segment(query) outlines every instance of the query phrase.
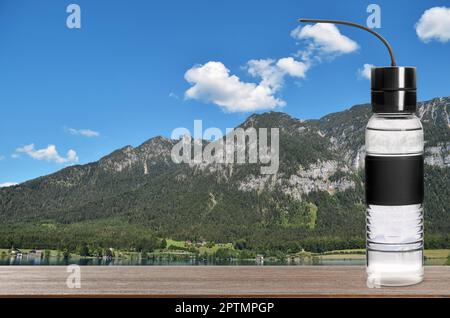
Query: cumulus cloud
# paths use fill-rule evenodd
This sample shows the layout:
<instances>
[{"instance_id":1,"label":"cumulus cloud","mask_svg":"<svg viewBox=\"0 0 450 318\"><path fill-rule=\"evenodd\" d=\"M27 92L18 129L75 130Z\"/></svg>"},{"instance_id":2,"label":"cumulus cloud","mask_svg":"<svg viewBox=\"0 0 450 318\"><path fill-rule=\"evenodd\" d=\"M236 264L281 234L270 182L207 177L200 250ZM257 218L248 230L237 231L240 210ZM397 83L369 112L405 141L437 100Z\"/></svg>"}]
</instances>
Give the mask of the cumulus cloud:
<instances>
[{"instance_id":1,"label":"cumulus cloud","mask_svg":"<svg viewBox=\"0 0 450 318\"><path fill-rule=\"evenodd\" d=\"M57 150L55 145L48 145L47 148L39 149L35 149L35 144L30 144L16 149L16 153L24 153L34 159L39 160L44 160L49 162L53 162L63 164L63 163L70 164L78 162L79 159L76 152L71 149L67 152L66 157L60 156Z\"/></svg>"},{"instance_id":2,"label":"cumulus cloud","mask_svg":"<svg viewBox=\"0 0 450 318\"><path fill-rule=\"evenodd\" d=\"M6 182L4 183L0 183L0 188L9 187L17 185L19 183L10 182Z\"/></svg>"},{"instance_id":3,"label":"cumulus cloud","mask_svg":"<svg viewBox=\"0 0 450 318\"><path fill-rule=\"evenodd\" d=\"M185 78L192 86L186 91L185 96L188 99L195 99L207 102L211 102L220 106L225 110L231 112L246 112L267 109L271 109L285 105L285 101L275 96L283 85L285 76L304 78L308 69L308 65L291 57L276 60L270 59L250 60L247 64L245 68L251 76L261 80L257 83L240 81L240 78L235 75L230 74L230 70L221 62L211 61L203 65L197 65L188 70L185 74Z\"/></svg>"},{"instance_id":4,"label":"cumulus cloud","mask_svg":"<svg viewBox=\"0 0 450 318\"><path fill-rule=\"evenodd\" d=\"M280 89L283 83L284 74L277 68L275 64L275 60L271 59L255 59L247 62L246 67L247 70L250 75L256 78L260 78L261 80L260 85L267 87L275 91Z\"/></svg>"},{"instance_id":5,"label":"cumulus cloud","mask_svg":"<svg viewBox=\"0 0 450 318\"><path fill-rule=\"evenodd\" d=\"M67 130L70 134L74 135L78 135L90 138L95 137L99 137L100 135L100 133L96 131L89 129L80 129L68 128Z\"/></svg>"},{"instance_id":6,"label":"cumulus cloud","mask_svg":"<svg viewBox=\"0 0 450 318\"><path fill-rule=\"evenodd\" d=\"M357 43L346 36L341 34L337 27L333 24L318 23L313 25L299 26L291 31L291 36L297 40L307 40L311 41L311 46L316 49L325 53L341 54L350 53L356 51L359 47Z\"/></svg>"},{"instance_id":7,"label":"cumulus cloud","mask_svg":"<svg viewBox=\"0 0 450 318\"><path fill-rule=\"evenodd\" d=\"M186 99L197 99L206 102L211 102L220 106L227 111L232 112L245 112L263 109L272 109L276 107L285 105L285 102L275 97L273 89L269 85L250 83L241 81L236 75L231 75L229 69L226 68L224 64L220 62L211 61L203 65L197 65L188 70L185 74L186 81L192 85L185 93Z\"/></svg>"},{"instance_id":8,"label":"cumulus cloud","mask_svg":"<svg viewBox=\"0 0 450 318\"><path fill-rule=\"evenodd\" d=\"M426 43L432 40L436 40L446 44L450 39L450 8L444 7L434 7L425 11L416 25L416 32L418 36L422 41Z\"/></svg>"},{"instance_id":9,"label":"cumulus cloud","mask_svg":"<svg viewBox=\"0 0 450 318\"><path fill-rule=\"evenodd\" d=\"M358 49L358 44L349 38L341 34L334 25L318 24L298 27L290 33L293 38L304 41L307 45L305 50L297 52L295 57L286 57L278 59L253 59L247 62L244 68L249 75L259 80L258 82L244 82L238 76L231 74L229 69L220 61L210 61L202 65L196 65L186 72L184 78L191 86L185 93L185 99L193 99L215 104L230 112L246 112L274 108L283 106L287 103L276 95L284 85L285 77L305 78L307 72L313 64L319 62L324 58L331 59L338 55L352 52Z\"/></svg>"},{"instance_id":10,"label":"cumulus cloud","mask_svg":"<svg viewBox=\"0 0 450 318\"><path fill-rule=\"evenodd\" d=\"M250 75L254 77L261 78L261 85L269 87L274 91L279 90L282 86L286 75L293 77L304 78L309 67L306 63L294 60L291 56L286 58L282 58L277 61L270 59L250 60L247 64L247 69Z\"/></svg>"},{"instance_id":11,"label":"cumulus cloud","mask_svg":"<svg viewBox=\"0 0 450 318\"><path fill-rule=\"evenodd\" d=\"M309 67L306 63L299 61L294 60L292 57L286 57L288 58L283 58L279 59L276 65L280 70L293 77L297 77L304 78Z\"/></svg>"},{"instance_id":12,"label":"cumulus cloud","mask_svg":"<svg viewBox=\"0 0 450 318\"><path fill-rule=\"evenodd\" d=\"M358 75L362 78L366 79L371 80L371 68L376 67L372 64L364 64L362 68L358 69Z\"/></svg>"}]
</instances>

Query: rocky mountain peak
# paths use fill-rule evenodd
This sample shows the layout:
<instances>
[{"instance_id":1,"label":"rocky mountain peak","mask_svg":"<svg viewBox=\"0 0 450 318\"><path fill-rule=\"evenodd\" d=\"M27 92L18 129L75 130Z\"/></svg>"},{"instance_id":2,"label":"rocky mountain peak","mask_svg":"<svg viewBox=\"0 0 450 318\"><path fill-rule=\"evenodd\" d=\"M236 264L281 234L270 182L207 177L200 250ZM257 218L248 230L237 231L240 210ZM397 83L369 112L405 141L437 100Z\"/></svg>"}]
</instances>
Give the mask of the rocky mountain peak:
<instances>
[{"instance_id":1,"label":"rocky mountain peak","mask_svg":"<svg viewBox=\"0 0 450 318\"><path fill-rule=\"evenodd\" d=\"M258 114L253 114L246 119L239 127L243 128L245 129L249 127L262 128L278 128L282 129L287 128L297 127L303 124L304 121L297 119L293 117L288 114L281 112L271 111L266 113Z\"/></svg>"}]
</instances>

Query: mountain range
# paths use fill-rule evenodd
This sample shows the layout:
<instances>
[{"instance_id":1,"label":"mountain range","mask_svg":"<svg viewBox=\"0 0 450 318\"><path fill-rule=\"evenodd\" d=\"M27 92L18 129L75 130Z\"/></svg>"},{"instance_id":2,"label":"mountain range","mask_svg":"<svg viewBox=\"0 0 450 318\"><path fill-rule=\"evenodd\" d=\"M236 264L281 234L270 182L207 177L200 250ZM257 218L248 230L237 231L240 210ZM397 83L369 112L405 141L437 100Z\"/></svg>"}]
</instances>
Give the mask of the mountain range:
<instances>
[{"instance_id":1,"label":"mountain range","mask_svg":"<svg viewBox=\"0 0 450 318\"><path fill-rule=\"evenodd\" d=\"M239 127L280 128L280 165L277 175L260 175L260 164L234 164L214 163L176 164L171 159L171 149L178 141L159 136L150 139L137 147L126 146L92 163L67 167L55 173L0 190L0 247L18 246L48 248L69 248L81 243L98 246L134 249L153 248L160 237L195 241L240 242L248 249L263 251L272 250L295 251L301 249L316 251L363 247L365 239L365 208L363 196L364 137L365 127L371 115L370 105L355 105L347 110L327 115L317 120L299 120L279 111L251 115ZM427 247L450 247L450 118L450 97L442 97L419 103L417 113L424 127L426 144L425 149L425 226Z\"/></svg>"}]
</instances>

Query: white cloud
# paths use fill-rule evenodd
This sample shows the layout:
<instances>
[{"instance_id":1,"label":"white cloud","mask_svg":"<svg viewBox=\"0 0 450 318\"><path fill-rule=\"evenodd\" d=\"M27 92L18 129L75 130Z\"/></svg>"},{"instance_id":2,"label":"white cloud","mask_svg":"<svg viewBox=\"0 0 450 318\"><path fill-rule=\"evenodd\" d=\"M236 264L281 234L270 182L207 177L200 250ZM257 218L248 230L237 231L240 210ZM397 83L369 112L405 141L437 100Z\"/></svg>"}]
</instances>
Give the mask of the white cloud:
<instances>
[{"instance_id":1,"label":"white cloud","mask_svg":"<svg viewBox=\"0 0 450 318\"><path fill-rule=\"evenodd\" d=\"M16 152L20 153L24 153L34 159L39 160L44 160L50 162L61 163L59 164L65 163L70 164L78 162L79 159L76 152L71 149L67 152L66 157L63 157L59 155L55 145L48 145L47 148L39 149L35 149L34 144L30 144L16 149Z\"/></svg>"},{"instance_id":2,"label":"white cloud","mask_svg":"<svg viewBox=\"0 0 450 318\"><path fill-rule=\"evenodd\" d=\"M276 91L280 89L283 83L284 77L284 73L277 68L275 64L275 60L271 59L261 59L257 60L255 59L247 62L246 67L247 70L250 75L256 78L260 78L261 80L260 85L264 86Z\"/></svg>"},{"instance_id":3,"label":"white cloud","mask_svg":"<svg viewBox=\"0 0 450 318\"><path fill-rule=\"evenodd\" d=\"M100 135L100 133L96 131L89 129L80 129L68 128L67 130L70 134L75 135L79 135L90 138L95 137L99 137Z\"/></svg>"},{"instance_id":4,"label":"white cloud","mask_svg":"<svg viewBox=\"0 0 450 318\"><path fill-rule=\"evenodd\" d=\"M170 98L172 98L178 100L179 98L179 96L173 92L170 92L168 96Z\"/></svg>"},{"instance_id":5,"label":"white cloud","mask_svg":"<svg viewBox=\"0 0 450 318\"><path fill-rule=\"evenodd\" d=\"M291 35L294 39L301 40L310 40L312 46L316 49L325 53L341 54L355 52L359 47L357 43L346 36L341 34L337 27L333 24L318 23L313 25L299 26L291 31Z\"/></svg>"},{"instance_id":6,"label":"white cloud","mask_svg":"<svg viewBox=\"0 0 450 318\"><path fill-rule=\"evenodd\" d=\"M309 67L306 63L299 61L294 60L292 57L286 57L288 58L283 58L278 60L277 65L279 69L283 71L287 74L293 77L295 77L304 78Z\"/></svg>"},{"instance_id":7,"label":"white cloud","mask_svg":"<svg viewBox=\"0 0 450 318\"><path fill-rule=\"evenodd\" d=\"M435 40L445 43L450 40L450 8L444 7L434 7L425 11L416 25L416 32L419 38L425 43L430 41Z\"/></svg>"},{"instance_id":8,"label":"white cloud","mask_svg":"<svg viewBox=\"0 0 450 318\"><path fill-rule=\"evenodd\" d=\"M372 64L366 64L368 63L364 64L362 68L358 69L358 74L361 78L365 78L366 79L371 80L371 68L376 67Z\"/></svg>"},{"instance_id":9,"label":"white cloud","mask_svg":"<svg viewBox=\"0 0 450 318\"><path fill-rule=\"evenodd\" d=\"M5 159L5 156L1 155L0 156L0 161Z\"/></svg>"},{"instance_id":10,"label":"white cloud","mask_svg":"<svg viewBox=\"0 0 450 318\"><path fill-rule=\"evenodd\" d=\"M19 183L10 182L6 182L4 183L0 183L0 188L14 186L18 184Z\"/></svg>"},{"instance_id":11,"label":"white cloud","mask_svg":"<svg viewBox=\"0 0 450 318\"><path fill-rule=\"evenodd\" d=\"M259 79L257 83L241 81L239 77L230 73L223 63L216 61L210 61L203 65L197 65L188 70L185 74L185 80L192 85L185 93L185 99L194 99L215 104L230 112L246 112L274 108L283 106L287 103L276 95L283 86L286 76L297 78L305 78L307 72L315 62L320 62L323 58L332 59L338 55L352 52L358 49L358 44L340 33L334 25L317 24L312 26L299 27L290 32L293 38L307 42L306 50L296 53L296 59L289 57L277 59L253 59L247 62L244 68L252 76Z\"/></svg>"},{"instance_id":12,"label":"white cloud","mask_svg":"<svg viewBox=\"0 0 450 318\"><path fill-rule=\"evenodd\" d=\"M274 92L278 90L282 87L284 81L284 77L288 75L293 77L304 78L309 67L308 65L303 62L297 61L290 57L282 58L277 61L270 59L250 60L247 64L247 70L251 76L261 78L262 82L260 84L271 88Z\"/></svg>"},{"instance_id":13,"label":"white cloud","mask_svg":"<svg viewBox=\"0 0 450 318\"><path fill-rule=\"evenodd\" d=\"M308 65L302 62L294 60L291 56L277 60L270 59L250 60L245 68L251 76L261 79L259 83L245 82L241 81L236 75L231 75L229 69L227 69L223 63L211 61L203 65L197 65L188 70L185 75L185 79L193 86L188 89L185 94L186 98L200 100L206 102L211 102L220 106L227 111L232 112L246 112L267 109L271 109L285 105L285 101L275 96L276 92L280 90L284 82L285 75L301 78L305 78Z\"/></svg>"},{"instance_id":14,"label":"white cloud","mask_svg":"<svg viewBox=\"0 0 450 318\"><path fill-rule=\"evenodd\" d=\"M243 82L235 75L230 75L230 71L220 62L211 61L203 65L197 65L188 70L185 74L186 81L192 85L185 93L186 99L194 99L201 100L205 102L211 102L220 106L227 111L232 112L246 112L264 109L272 109L278 106L284 106L285 102L274 96L274 90L270 85L261 83L257 84L253 83Z\"/></svg>"}]
</instances>

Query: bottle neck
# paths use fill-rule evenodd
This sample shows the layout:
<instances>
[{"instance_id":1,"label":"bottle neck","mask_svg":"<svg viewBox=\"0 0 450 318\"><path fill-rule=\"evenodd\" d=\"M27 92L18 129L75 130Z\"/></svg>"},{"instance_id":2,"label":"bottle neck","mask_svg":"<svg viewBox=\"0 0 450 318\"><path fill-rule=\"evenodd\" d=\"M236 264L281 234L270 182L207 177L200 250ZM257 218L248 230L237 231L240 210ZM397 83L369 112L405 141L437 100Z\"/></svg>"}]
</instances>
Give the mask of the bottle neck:
<instances>
[{"instance_id":1,"label":"bottle neck","mask_svg":"<svg viewBox=\"0 0 450 318\"><path fill-rule=\"evenodd\" d=\"M394 118L403 117L407 118L410 117L415 116L414 112L404 112L394 113L388 112L390 113L375 113L373 114L379 117L396 117Z\"/></svg>"}]
</instances>

